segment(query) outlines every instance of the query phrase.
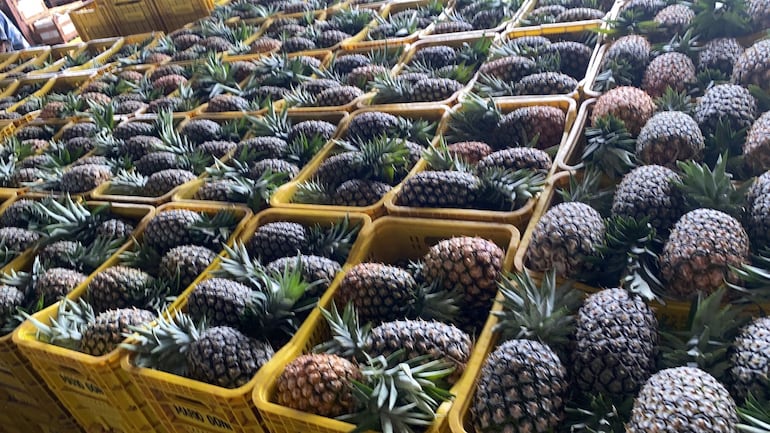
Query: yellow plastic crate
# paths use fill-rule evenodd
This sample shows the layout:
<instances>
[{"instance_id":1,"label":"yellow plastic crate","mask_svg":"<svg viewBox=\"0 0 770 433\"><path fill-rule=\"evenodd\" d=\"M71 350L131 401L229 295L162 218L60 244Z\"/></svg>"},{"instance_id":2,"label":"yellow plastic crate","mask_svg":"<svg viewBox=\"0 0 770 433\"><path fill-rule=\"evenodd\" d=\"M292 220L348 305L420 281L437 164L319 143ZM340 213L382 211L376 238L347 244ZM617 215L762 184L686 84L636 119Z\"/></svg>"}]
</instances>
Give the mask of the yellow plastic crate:
<instances>
[{"instance_id":1,"label":"yellow plastic crate","mask_svg":"<svg viewBox=\"0 0 770 433\"><path fill-rule=\"evenodd\" d=\"M490 211L471 209L434 208L424 208L403 206L396 203L402 185L398 185L386 194L384 202L388 215L410 217L494 222L511 224L520 229L524 229L532 216L538 197L531 199L522 207L513 211ZM518 108L529 106L542 105L560 108L565 114L565 128L562 138L560 148L568 143L568 136L576 116L576 105L573 99L565 97L548 97L543 98L524 100L514 98L496 100L496 104L503 113L508 113ZM416 172L427 170L427 163L421 159ZM555 160L550 173L553 173L557 168ZM460 110L462 105L454 107L453 112Z\"/></svg>"},{"instance_id":2,"label":"yellow plastic crate","mask_svg":"<svg viewBox=\"0 0 770 433\"><path fill-rule=\"evenodd\" d=\"M193 0L185 2L178 2L174 0L151 0L154 5L154 9L160 13L159 17L166 32L171 32L210 14L214 7L213 3L205 0Z\"/></svg>"},{"instance_id":3,"label":"yellow plastic crate","mask_svg":"<svg viewBox=\"0 0 770 433\"><path fill-rule=\"evenodd\" d=\"M504 269L511 269L520 234L515 227L504 224L404 218L386 216L377 220L360 235L365 238L355 255L348 263L319 303L319 307L329 308L337 288L344 275L353 265L363 262L378 262L391 263L405 259L418 259L428 252L429 248L441 240L456 236L478 236L492 241L505 250ZM290 343L257 373L257 384L252 397L268 431L272 433L347 433L355 428L352 424L284 407L274 403L277 380L287 364L303 354L308 353L315 345L327 340L330 334L326 321L320 313L320 309L316 307ZM488 337L487 324L477 340L466 370L450 391L459 398L466 383L475 379L470 376L473 364L480 364L486 351ZM437 419L426 429L427 433L449 432L446 416L453 404L449 401L441 404L437 411Z\"/></svg>"},{"instance_id":4,"label":"yellow plastic crate","mask_svg":"<svg viewBox=\"0 0 770 433\"><path fill-rule=\"evenodd\" d=\"M156 2L152 0L97 0L99 7L106 8L107 13L110 15L117 31L117 35L125 36L163 30L164 26L161 12L166 14L173 13L174 9L170 9L162 10L156 9ZM182 7L181 3L178 7Z\"/></svg>"},{"instance_id":5,"label":"yellow plastic crate","mask_svg":"<svg viewBox=\"0 0 770 433\"><path fill-rule=\"evenodd\" d=\"M44 63L50 53L50 47L45 46L43 47L34 47L16 52L18 56L13 67L5 66L8 70L0 76L7 76L10 74L22 74L36 69Z\"/></svg>"},{"instance_id":6,"label":"yellow plastic crate","mask_svg":"<svg viewBox=\"0 0 770 433\"><path fill-rule=\"evenodd\" d=\"M443 45L455 48L460 48L465 43L473 44L475 42L482 39L488 39L492 41L497 38L497 34L493 33L467 35L464 33L461 35L446 35L442 38L436 39L427 39L421 40L409 45L407 51L396 67L393 72L394 77L404 71L404 70L417 51L427 47ZM375 107L382 110L389 110L401 106L418 107L439 104L451 107L457 103L461 96L472 89L476 79L475 73L462 88L446 99L439 101L435 101L411 103L375 104L372 101L376 94L375 90L361 97L357 108L371 107Z\"/></svg>"},{"instance_id":7,"label":"yellow plastic crate","mask_svg":"<svg viewBox=\"0 0 770 433\"><path fill-rule=\"evenodd\" d=\"M502 35L502 40L509 40L526 36L542 36L551 39L557 39L579 34L583 32L594 32L603 27L604 23L602 20L587 20L572 23L548 24L528 27L514 28ZM599 51L601 46L601 35L600 35L592 49L592 55L583 78L578 80L577 88L572 92L566 95L580 102L582 90L592 78L593 67L599 55ZM528 95L525 97L532 97L537 95Z\"/></svg>"},{"instance_id":8,"label":"yellow plastic crate","mask_svg":"<svg viewBox=\"0 0 770 433\"><path fill-rule=\"evenodd\" d=\"M464 32L447 33L441 34L434 34L430 31L420 35L420 40L439 40L448 37L479 37L488 34L500 34L505 32L507 28L517 26L526 13L533 9L539 0L524 0L519 8L508 17L507 17L499 24L493 28L473 30ZM456 12L456 1L450 1L451 11Z\"/></svg>"},{"instance_id":9,"label":"yellow plastic crate","mask_svg":"<svg viewBox=\"0 0 770 433\"><path fill-rule=\"evenodd\" d=\"M228 389L208 384L156 370L136 367L132 362L134 356L129 354L123 357L121 364L124 370L141 389L145 400L161 415L163 424L170 433L219 433L237 431L256 433L266 432L275 433L272 429L265 429L255 409L252 397L252 391L259 382L259 374L246 384L238 388ZM239 237L242 242L247 242L258 227L270 222L289 221L303 224L330 223L342 220L347 215L352 223L361 223L364 231L371 222L369 217L361 213L327 212L308 213L302 211L267 209L252 218ZM184 310L191 287L180 299L179 307ZM361 242L356 242L348 257L354 257L357 246Z\"/></svg>"},{"instance_id":10,"label":"yellow plastic crate","mask_svg":"<svg viewBox=\"0 0 770 433\"><path fill-rule=\"evenodd\" d=\"M38 341L34 325L27 321L14 331L13 340L40 376L85 429L89 431L146 432L165 432L156 414L147 404L136 386L120 367L120 358L126 352L122 349L116 349L100 358ZM85 295L88 284L96 273L119 263L118 252L67 297L75 300ZM186 209L213 214L221 209L203 205L191 206L172 204L157 208L155 215L171 209ZM241 207L229 206L239 218L239 223L228 241L233 242L251 214L249 210ZM33 317L45 323L56 316L58 303L38 313ZM140 239L151 217L146 217L136 228L134 236ZM113 204L113 207L120 206L130 209L150 207L127 204ZM123 247L128 249L131 244Z\"/></svg>"},{"instance_id":11,"label":"yellow plastic crate","mask_svg":"<svg viewBox=\"0 0 770 433\"><path fill-rule=\"evenodd\" d=\"M107 9L100 6L92 0L89 0L80 7L70 12L69 15L81 39L85 41L118 35L118 31L112 17Z\"/></svg>"},{"instance_id":12,"label":"yellow plastic crate","mask_svg":"<svg viewBox=\"0 0 770 433\"><path fill-rule=\"evenodd\" d=\"M0 390L0 398L4 391L8 396L6 406L23 419L36 420L41 425L60 426L62 431L68 431L66 427L76 422L67 410L84 426L82 414L77 411L78 406L69 404L60 393L55 391L46 374L40 372L22 352L12 337L13 333L0 338ZM112 204L110 210L112 214L134 220L141 226L152 217L155 208L138 205L118 205ZM16 270L29 270L32 265L34 254L27 254L24 261L19 262L12 268ZM72 293L82 293L91 277L108 265L109 261L96 269L86 281L75 289ZM126 242L111 260L115 258L117 254L130 246L131 242ZM97 206L103 203L93 202L89 206ZM24 328L24 323L17 330Z\"/></svg>"},{"instance_id":13,"label":"yellow plastic crate","mask_svg":"<svg viewBox=\"0 0 770 433\"><path fill-rule=\"evenodd\" d=\"M361 212L375 218L384 214L384 206L385 196L376 203L363 207L347 207L327 205L316 205L291 202L299 183L310 180L322 162L332 154L336 147L335 143L328 143L293 181L278 188L271 198L270 202L272 207L291 209L300 209L312 212L321 211L332 211ZM443 126L448 119L449 108L444 106L436 105L428 107L417 107L413 108L405 105L386 112L394 115L414 119L427 119L438 123L436 131L441 131ZM374 108L364 108L356 111L341 125L337 136L341 138L351 119L362 112L373 111L384 111ZM436 134L430 144L435 145L439 139ZM416 165L410 172L410 175L417 169Z\"/></svg>"},{"instance_id":14,"label":"yellow plastic crate","mask_svg":"<svg viewBox=\"0 0 770 433\"><path fill-rule=\"evenodd\" d=\"M342 49L373 49L385 46L391 47L404 46L416 42L419 38L421 34L428 34L434 25L432 24L423 29L418 29L411 34L406 36L383 39L369 39L369 31L372 26L368 27L362 40L355 42L343 42ZM383 5L378 14L381 17L387 19L392 15L399 12L416 9L428 5L428 0L401 2L397 3L393 2ZM446 6L446 0L441 1Z\"/></svg>"},{"instance_id":15,"label":"yellow plastic crate","mask_svg":"<svg viewBox=\"0 0 770 433\"><path fill-rule=\"evenodd\" d=\"M581 161L582 153L586 143L584 133L586 127L590 126L590 116L596 99L588 99L581 104L574 121L574 125L567 139L554 159L554 165L557 171L574 171L578 169L578 165Z\"/></svg>"}]
</instances>

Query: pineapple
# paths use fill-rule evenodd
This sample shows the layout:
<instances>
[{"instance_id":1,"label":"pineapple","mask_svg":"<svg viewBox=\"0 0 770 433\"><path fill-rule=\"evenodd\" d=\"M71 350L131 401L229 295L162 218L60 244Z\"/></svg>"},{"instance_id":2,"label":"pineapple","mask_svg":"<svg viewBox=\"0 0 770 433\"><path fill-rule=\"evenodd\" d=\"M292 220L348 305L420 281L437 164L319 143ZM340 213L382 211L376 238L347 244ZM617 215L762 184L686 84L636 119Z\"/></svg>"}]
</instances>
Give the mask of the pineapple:
<instances>
[{"instance_id":1,"label":"pineapple","mask_svg":"<svg viewBox=\"0 0 770 433\"><path fill-rule=\"evenodd\" d=\"M733 68L738 59L743 54L744 49L736 38L718 38L708 41L705 45L703 49L698 55L698 65L700 70L711 69L716 69L728 75L732 74Z\"/></svg>"},{"instance_id":2,"label":"pineapple","mask_svg":"<svg viewBox=\"0 0 770 433\"><path fill-rule=\"evenodd\" d=\"M746 5L748 14L751 18L754 29L765 29L770 27L770 8L768 8L767 4L759 0L747 0Z\"/></svg>"},{"instance_id":3,"label":"pineapple","mask_svg":"<svg viewBox=\"0 0 770 433\"><path fill-rule=\"evenodd\" d=\"M0 334L4 335L6 334L5 330L11 327L14 322L14 317L17 313L17 309L23 306L25 299L25 294L16 287L3 284L0 287Z\"/></svg>"},{"instance_id":4,"label":"pineapple","mask_svg":"<svg viewBox=\"0 0 770 433\"><path fill-rule=\"evenodd\" d=\"M696 70L692 61L687 55L676 52L668 52L652 59L646 68L642 82L642 88L651 96L656 97L661 96L668 87L680 92L686 89L687 84L696 81Z\"/></svg>"},{"instance_id":5,"label":"pineapple","mask_svg":"<svg viewBox=\"0 0 770 433\"><path fill-rule=\"evenodd\" d=\"M275 398L277 403L286 407L323 416L334 417L353 412L356 407L356 401L353 397L353 388L349 385L354 381L362 381L363 377L357 365L337 355L319 353L302 355L291 362L286 366L277 381Z\"/></svg>"},{"instance_id":6,"label":"pineapple","mask_svg":"<svg viewBox=\"0 0 770 433\"><path fill-rule=\"evenodd\" d=\"M123 308L136 307L150 310L157 298L157 293L153 292L155 280L151 275L140 270L121 265L117 265L106 269L95 276L88 284L87 291L91 305L98 314L112 308Z\"/></svg>"},{"instance_id":7,"label":"pineapple","mask_svg":"<svg viewBox=\"0 0 770 433\"><path fill-rule=\"evenodd\" d=\"M418 285L411 273L404 269L395 266L378 263L360 263L348 270L335 293L335 303L342 305L353 304L362 322L371 322L375 324L396 320L406 317L412 312L415 294Z\"/></svg>"},{"instance_id":8,"label":"pineapple","mask_svg":"<svg viewBox=\"0 0 770 433\"><path fill-rule=\"evenodd\" d=\"M664 8L658 12L653 20L659 27L658 31L663 31L666 35L683 34L695 17L695 13L688 5L674 4Z\"/></svg>"},{"instance_id":9,"label":"pineapple","mask_svg":"<svg viewBox=\"0 0 770 433\"><path fill-rule=\"evenodd\" d=\"M426 170L416 173L405 180L396 202L401 206L441 208L472 208L478 199L478 193L481 188L480 178L471 173L453 170L441 171Z\"/></svg>"},{"instance_id":10,"label":"pineapple","mask_svg":"<svg viewBox=\"0 0 770 433\"><path fill-rule=\"evenodd\" d=\"M238 388L249 382L261 366L265 364L274 354L272 347L267 343L247 336L237 329L225 326L207 326L202 323L198 324L190 317L177 311L170 319L159 318L155 327L143 326L131 326L131 330L137 333L138 344L123 344L121 347L138 354L133 361L138 367L155 368L189 377L195 380L226 388Z\"/></svg>"},{"instance_id":11,"label":"pineapple","mask_svg":"<svg viewBox=\"0 0 770 433\"><path fill-rule=\"evenodd\" d=\"M694 367L679 367L662 370L656 373L646 382L635 399L631 416L626 429L630 433L648 432L652 427L661 431L700 431L704 429L713 432L735 432L738 417L735 403L723 385L706 372Z\"/></svg>"},{"instance_id":12,"label":"pineapple","mask_svg":"<svg viewBox=\"0 0 770 433\"><path fill-rule=\"evenodd\" d=\"M503 342L488 356L482 367L471 406L472 423L476 431L521 431L544 432L557 428L564 416L564 406L567 389L567 371L559 357L548 346L537 341L518 339Z\"/></svg>"},{"instance_id":13,"label":"pineapple","mask_svg":"<svg viewBox=\"0 0 770 433\"><path fill-rule=\"evenodd\" d=\"M770 395L770 359L767 348L770 343L770 318L757 318L743 328L732 344L730 356L730 368L729 373L734 394L740 401L751 395L759 399L767 399Z\"/></svg>"},{"instance_id":14,"label":"pineapple","mask_svg":"<svg viewBox=\"0 0 770 433\"><path fill-rule=\"evenodd\" d=\"M158 277L166 281L175 282L179 289L183 289L189 286L214 260L218 256L215 252L205 247L194 245L184 245L170 249L162 258L159 267Z\"/></svg>"},{"instance_id":15,"label":"pineapple","mask_svg":"<svg viewBox=\"0 0 770 433\"><path fill-rule=\"evenodd\" d=\"M756 100L746 89L734 84L721 84L708 89L705 94L698 102L695 109L695 117L705 136L717 133L720 123L725 123L730 130L737 131L750 128L756 117Z\"/></svg>"},{"instance_id":16,"label":"pineapple","mask_svg":"<svg viewBox=\"0 0 770 433\"><path fill-rule=\"evenodd\" d=\"M248 301L252 291L248 286L234 281L222 278L211 278L198 283L188 297L188 312L192 317L205 318L210 326L226 326L237 327L245 313Z\"/></svg>"},{"instance_id":17,"label":"pineapple","mask_svg":"<svg viewBox=\"0 0 770 433\"><path fill-rule=\"evenodd\" d=\"M491 307L493 299L497 291L498 281L501 277L503 261L505 252L491 241L478 237L455 237L450 239L443 240L432 246L428 252L423 258L422 274L428 283L435 283L448 292L458 291L461 295L461 314L458 319L462 328L469 329L476 327L480 329Z\"/></svg>"},{"instance_id":18,"label":"pineapple","mask_svg":"<svg viewBox=\"0 0 770 433\"><path fill-rule=\"evenodd\" d=\"M515 89L516 95L545 95L568 94L574 92L577 88L578 84L577 80L568 75L558 72L542 72L529 75L523 78L516 84Z\"/></svg>"},{"instance_id":19,"label":"pineapple","mask_svg":"<svg viewBox=\"0 0 770 433\"><path fill-rule=\"evenodd\" d=\"M734 64L731 82L737 84L747 87L751 85L759 86L762 90L767 91L770 87L766 81L767 72L770 67L770 40L765 39L759 41L744 51Z\"/></svg>"},{"instance_id":20,"label":"pineapple","mask_svg":"<svg viewBox=\"0 0 770 433\"><path fill-rule=\"evenodd\" d=\"M756 251L760 251L768 244L768 227L770 215L770 173L766 172L756 178L747 194L746 227L753 246Z\"/></svg>"},{"instance_id":21,"label":"pineapple","mask_svg":"<svg viewBox=\"0 0 770 433\"><path fill-rule=\"evenodd\" d=\"M650 225L659 233L666 235L677 220L683 215L685 210L684 199L679 191L675 186L676 182L681 180L680 176L671 169L656 165L645 165L634 169L625 175L615 190L611 212L612 216L632 218L638 220L647 217Z\"/></svg>"},{"instance_id":22,"label":"pineapple","mask_svg":"<svg viewBox=\"0 0 770 433\"><path fill-rule=\"evenodd\" d=\"M122 309L111 309L97 314L88 303L81 299L75 301L65 298L59 304L56 320L47 325L25 314L39 330L38 339L73 350L77 350L91 356L102 356L114 351L124 339L124 334L129 331L130 326L148 323L156 318L155 314L149 311L132 308Z\"/></svg>"},{"instance_id":23,"label":"pineapple","mask_svg":"<svg viewBox=\"0 0 770 433\"><path fill-rule=\"evenodd\" d=\"M351 206L364 207L372 205L379 201L391 188L390 184L372 180L350 179L340 184L336 189L332 195L332 203L337 206Z\"/></svg>"},{"instance_id":24,"label":"pineapple","mask_svg":"<svg viewBox=\"0 0 770 433\"><path fill-rule=\"evenodd\" d=\"M392 135L411 140L421 144L425 144L432 138L435 127L432 123L418 119L413 121L409 119L395 116L391 114L377 111L366 111L352 118L349 123L344 137L352 139L356 139L362 142L374 139L383 135Z\"/></svg>"},{"instance_id":25,"label":"pineapple","mask_svg":"<svg viewBox=\"0 0 770 433\"><path fill-rule=\"evenodd\" d=\"M387 357L398 356L402 359L412 359L423 358L430 361L441 361L453 366L453 372L446 380L453 385L464 372L471 353L472 345L470 336L452 325L434 320L410 319L384 322L373 328L371 322L361 326L356 309L353 304L347 304L341 315L333 302L330 310L322 309L321 311L333 334L330 339L314 347L313 351L338 355L361 362L374 357L383 356Z\"/></svg>"},{"instance_id":26,"label":"pineapple","mask_svg":"<svg viewBox=\"0 0 770 433\"><path fill-rule=\"evenodd\" d=\"M744 159L754 174L759 174L770 168L770 159L768 159L770 147L769 135L770 131L770 113L766 112L759 116L752 125L747 135L746 140L743 146L743 153Z\"/></svg>"},{"instance_id":27,"label":"pineapple","mask_svg":"<svg viewBox=\"0 0 770 433\"><path fill-rule=\"evenodd\" d=\"M629 79L625 82L620 81L623 77L614 76L615 81L622 85L633 86L640 86L642 82L643 76L650 60L651 52L651 47L649 42L644 36L636 35L628 35L620 38L615 41L609 46L602 61L601 71L605 71L612 68L612 63L625 63L628 67L628 71Z\"/></svg>"},{"instance_id":28,"label":"pineapple","mask_svg":"<svg viewBox=\"0 0 770 433\"><path fill-rule=\"evenodd\" d=\"M537 223L532 234L531 240L526 252L525 262L528 267L536 271L555 270L557 275L567 277L574 277L591 272L593 265L586 259L595 255L597 247L603 242L605 227L601 215L589 205L578 202L566 202L555 205L546 212Z\"/></svg>"},{"instance_id":29,"label":"pineapple","mask_svg":"<svg viewBox=\"0 0 770 433\"><path fill-rule=\"evenodd\" d=\"M282 221L268 223L259 227L248 242L249 251L261 259L262 263L268 263L283 257L294 257L299 252L323 256L342 263L346 260L352 244L360 229L359 225L351 226L348 220L344 220L331 224L327 227L317 224L310 227L306 227L298 223Z\"/></svg>"},{"instance_id":30,"label":"pineapple","mask_svg":"<svg viewBox=\"0 0 770 433\"><path fill-rule=\"evenodd\" d=\"M487 143L476 141L463 141L447 145L447 149L450 154L469 164L477 164L480 160L493 152L493 150Z\"/></svg>"},{"instance_id":31,"label":"pineapple","mask_svg":"<svg viewBox=\"0 0 770 433\"><path fill-rule=\"evenodd\" d=\"M636 141L636 154L639 159L646 164L661 165L670 168L675 168L677 161L702 160L704 145L704 138L696 121L686 114L678 111L665 111L656 114L649 119L639 134Z\"/></svg>"},{"instance_id":32,"label":"pineapple","mask_svg":"<svg viewBox=\"0 0 770 433\"><path fill-rule=\"evenodd\" d=\"M603 290L586 298L576 317L576 343L571 355L574 374L578 387L589 394L600 393L616 398L621 398L634 395L654 371L657 352L658 332L658 324L654 313L641 297L619 288Z\"/></svg>"},{"instance_id":33,"label":"pineapple","mask_svg":"<svg viewBox=\"0 0 770 433\"><path fill-rule=\"evenodd\" d=\"M112 168L106 165L88 164L73 167L63 173L60 179L60 189L65 192L72 193L82 193L90 191L94 189L103 183L109 181L112 177Z\"/></svg>"},{"instance_id":34,"label":"pineapple","mask_svg":"<svg viewBox=\"0 0 770 433\"><path fill-rule=\"evenodd\" d=\"M669 237L664 246L663 252L660 258L661 275L666 283L666 292L676 299L692 299L698 291L712 292L723 284L725 280L734 282L735 277L729 266L737 266L748 261L749 247L749 238L742 226L736 219L721 211L701 208L691 211L683 215L674 226Z\"/></svg>"},{"instance_id":35,"label":"pineapple","mask_svg":"<svg viewBox=\"0 0 770 433\"><path fill-rule=\"evenodd\" d=\"M43 306L48 306L56 302L61 298L68 294L86 280L86 275L73 270L54 267L47 269L39 275L34 275L37 279L34 281L33 288L36 298L43 300Z\"/></svg>"},{"instance_id":36,"label":"pineapple","mask_svg":"<svg viewBox=\"0 0 770 433\"><path fill-rule=\"evenodd\" d=\"M283 257L269 262L265 267L267 271L275 273L292 272L298 269L304 281L317 282L317 285L307 290L305 294L306 297L321 297L341 269L340 263L326 257L314 255L301 254L293 257Z\"/></svg>"},{"instance_id":37,"label":"pineapple","mask_svg":"<svg viewBox=\"0 0 770 433\"><path fill-rule=\"evenodd\" d=\"M598 119L607 115L611 114L621 120L624 124L629 133L633 136L638 136L642 128L655 112L655 104L651 96L642 90L633 87L621 86L613 89L605 93L598 98L594 105L591 116L591 123L595 124Z\"/></svg>"},{"instance_id":38,"label":"pineapple","mask_svg":"<svg viewBox=\"0 0 770 433\"><path fill-rule=\"evenodd\" d=\"M220 243L226 241L236 224L233 213L222 211L213 216L209 216L185 209L175 209L156 214L146 227L144 234L144 243L149 247L163 254L175 247L192 244L219 249Z\"/></svg>"}]
</instances>

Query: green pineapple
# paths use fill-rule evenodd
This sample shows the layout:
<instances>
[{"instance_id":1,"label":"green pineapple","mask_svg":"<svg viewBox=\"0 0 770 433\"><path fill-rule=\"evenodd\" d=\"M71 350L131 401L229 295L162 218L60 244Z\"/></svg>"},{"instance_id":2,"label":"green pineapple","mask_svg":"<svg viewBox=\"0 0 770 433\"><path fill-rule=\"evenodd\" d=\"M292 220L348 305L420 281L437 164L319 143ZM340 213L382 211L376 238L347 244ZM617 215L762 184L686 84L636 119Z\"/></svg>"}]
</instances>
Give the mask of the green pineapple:
<instances>
[{"instance_id":1,"label":"green pineapple","mask_svg":"<svg viewBox=\"0 0 770 433\"><path fill-rule=\"evenodd\" d=\"M702 159L705 142L699 126L694 119L685 113L674 111L666 111L655 114L650 118L642 129L636 141L636 155L643 163L659 165L675 169L677 161L693 160L698 161Z\"/></svg>"}]
</instances>

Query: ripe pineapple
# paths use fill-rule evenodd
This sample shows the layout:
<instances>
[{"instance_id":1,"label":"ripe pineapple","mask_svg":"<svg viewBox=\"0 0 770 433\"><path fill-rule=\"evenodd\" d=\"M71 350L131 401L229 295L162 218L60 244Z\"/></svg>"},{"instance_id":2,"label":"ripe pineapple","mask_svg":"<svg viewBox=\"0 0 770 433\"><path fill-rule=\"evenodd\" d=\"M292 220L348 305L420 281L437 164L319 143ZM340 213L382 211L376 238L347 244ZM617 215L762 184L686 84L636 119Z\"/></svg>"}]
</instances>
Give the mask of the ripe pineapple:
<instances>
[{"instance_id":1,"label":"ripe pineapple","mask_svg":"<svg viewBox=\"0 0 770 433\"><path fill-rule=\"evenodd\" d=\"M749 247L749 238L740 223L728 214L716 210L700 208L687 213L680 218L674 226L668 239L665 244L660 260L661 275L666 283L666 292L676 299L691 299L700 291L710 293L722 285L725 280L734 281L735 277L729 266L737 266L748 261Z\"/></svg>"},{"instance_id":2,"label":"ripe pineapple","mask_svg":"<svg viewBox=\"0 0 770 433\"><path fill-rule=\"evenodd\" d=\"M493 150L487 143L476 141L463 141L461 142L453 143L446 146L450 154L470 164L477 164L480 160L493 152Z\"/></svg>"},{"instance_id":3,"label":"ripe pineapple","mask_svg":"<svg viewBox=\"0 0 770 433\"><path fill-rule=\"evenodd\" d=\"M58 301L62 297L66 295L86 280L86 275L73 270L54 267L50 267L41 274L37 276L34 282L33 287L37 299L43 299L43 306L48 306Z\"/></svg>"},{"instance_id":4,"label":"ripe pineapple","mask_svg":"<svg viewBox=\"0 0 770 433\"><path fill-rule=\"evenodd\" d=\"M642 88L650 95L654 97L661 96L668 86L678 92L685 91L688 83L693 83L696 79L696 69L691 59L684 54L676 52L668 52L652 59L646 68L642 82Z\"/></svg>"},{"instance_id":5,"label":"ripe pineapple","mask_svg":"<svg viewBox=\"0 0 770 433\"><path fill-rule=\"evenodd\" d=\"M642 128L655 112L655 104L651 96L644 91L634 87L623 86L612 89L599 97L594 105L591 116L591 120L592 124L596 123L596 120L609 114L611 114L623 121L629 133L633 136L638 136Z\"/></svg>"},{"instance_id":6,"label":"ripe pineapple","mask_svg":"<svg viewBox=\"0 0 770 433\"><path fill-rule=\"evenodd\" d=\"M698 161L702 159L705 142L698 124L686 113L674 111L665 111L656 114L650 118L642 129L636 141L636 154L640 160L646 164L661 165L670 168L675 168L678 161L694 160Z\"/></svg>"},{"instance_id":7,"label":"ripe pineapple","mask_svg":"<svg viewBox=\"0 0 770 433\"><path fill-rule=\"evenodd\" d=\"M536 146L540 149L548 149L560 144L563 136L566 117L562 110L556 107L540 105L535 105L518 108L500 118L497 127L501 135L496 142L498 151L510 147L526 145L537 136Z\"/></svg>"},{"instance_id":8,"label":"ripe pineapple","mask_svg":"<svg viewBox=\"0 0 770 433\"><path fill-rule=\"evenodd\" d=\"M750 393L758 399L766 399L770 397L770 353L770 320L766 317L756 319L742 329L732 345L730 359L730 368L729 372L732 383L732 390L738 401L742 401Z\"/></svg>"},{"instance_id":9,"label":"ripe pineapple","mask_svg":"<svg viewBox=\"0 0 770 433\"><path fill-rule=\"evenodd\" d=\"M525 256L526 264L529 268L538 271L555 270L557 275L569 278L590 272L594 266L586 259L595 255L597 246L603 242L605 231L604 223L600 214L589 205L578 202L566 202L555 205L545 213L535 227Z\"/></svg>"},{"instance_id":10,"label":"ripe pineapple","mask_svg":"<svg viewBox=\"0 0 770 433\"><path fill-rule=\"evenodd\" d=\"M650 432L652 428L661 431L686 431L735 432L738 419L735 403L723 385L706 372L694 367L677 367L663 370L653 375L645 384L635 399L631 417L627 425L627 432L632 433Z\"/></svg>"},{"instance_id":11,"label":"ripe pineapple","mask_svg":"<svg viewBox=\"0 0 770 433\"><path fill-rule=\"evenodd\" d=\"M340 356L320 353L303 355L294 360L286 366L278 379L276 387L276 402L282 406L327 417L335 417L352 412L355 408L357 403L353 396L353 390L350 385L352 381L362 381L363 377L357 365Z\"/></svg>"},{"instance_id":12,"label":"ripe pineapple","mask_svg":"<svg viewBox=\"0 0 770 433\"><path fill-rule=\"evenodd\" d=\"M429 251L423 258L422 275L428 283L435 283L448 292L458 291L461 295L461 314L458 321L463 329L480 328L485 320L491 307L492 301L497 291L497 285L501 275L504 256L505 252L491 241L478 237L456 237L449 239L443 240L432 246Z\"/></svg>"}]
</instances>

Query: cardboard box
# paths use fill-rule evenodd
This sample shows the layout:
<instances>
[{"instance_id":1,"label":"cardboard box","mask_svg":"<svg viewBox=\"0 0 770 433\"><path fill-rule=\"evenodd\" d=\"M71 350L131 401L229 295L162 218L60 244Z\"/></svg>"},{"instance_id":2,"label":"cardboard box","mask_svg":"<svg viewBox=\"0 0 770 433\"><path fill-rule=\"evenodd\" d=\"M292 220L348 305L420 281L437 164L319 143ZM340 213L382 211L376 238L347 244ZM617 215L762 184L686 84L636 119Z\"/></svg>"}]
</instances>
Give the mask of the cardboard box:
<instances>
[{"instance_id":1,"label":"cardboard box","mask_svg":"<svg viewBox=\"0 0 770 433\"><path fill-rule=\"evenodd\" d=\"M22 21L26 23L30 23L48 15L48 9L43 0L25 0L16 2L16 9Z\"/></svg>"},{"instance_id":2,"label":"cardboard box","mask_svg":"<svg viewBox=\"0 0 770 433\"><path fill-rule=\"evenodd\" d=\"M65 43L77 37L77 31L68 14L54 14L49 17L38 20L33 23L34 32L36 37L40 43L50 45Z\"/></svg>"}]
</instances>

